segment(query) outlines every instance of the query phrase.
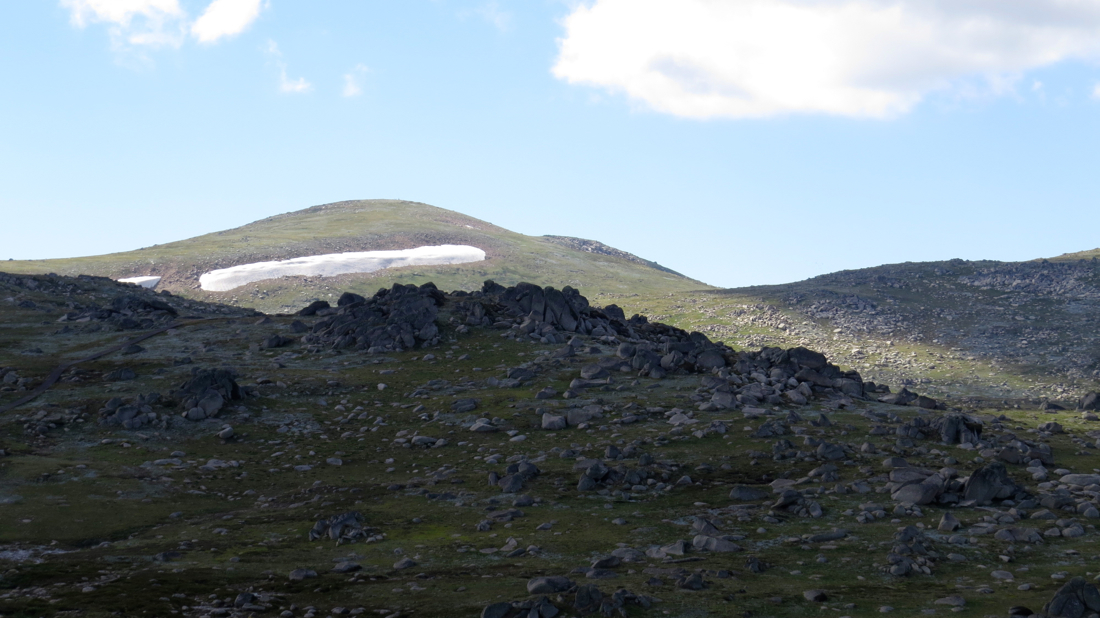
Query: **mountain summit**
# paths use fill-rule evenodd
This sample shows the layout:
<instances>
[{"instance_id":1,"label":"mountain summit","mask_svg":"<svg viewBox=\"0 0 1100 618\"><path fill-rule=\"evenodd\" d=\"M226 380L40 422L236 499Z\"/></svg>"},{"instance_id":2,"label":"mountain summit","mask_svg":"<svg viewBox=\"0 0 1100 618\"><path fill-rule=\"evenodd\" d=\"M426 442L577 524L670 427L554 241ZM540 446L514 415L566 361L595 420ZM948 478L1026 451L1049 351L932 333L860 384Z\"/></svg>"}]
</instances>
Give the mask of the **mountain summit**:
<instances>
[{"instance_id":1,"label":"mountain summit","mask_svg":"<svg viewBox=\"0 0 1100 618\"><path fill-rule=\"evenodd\" d=\"M5 262L4 270L15 273L91 274L118 279L159 276L158 288L199 298L255 307L265 311L288 311L344 291L368 294L397 282L421 284L430 281L445 289L476 289L488 278L508 286L523 281L545 285L572 286L585 293L664 293L703 289L709 286L634 255L591 240L559 236L534 237L520 234L463 214L417 202L397 200L357 200L321 205L260 220L237 228L128 252L77 258ZM331 276L301 275L259 280L213 292L199 280L213 271L246 268L259 263L297 261L348 253L395 252L442 246L464 247L465 253L485 252L482 260L436 264L410 262L372 272L344 273Z\"/></svg>"}]
</instances>

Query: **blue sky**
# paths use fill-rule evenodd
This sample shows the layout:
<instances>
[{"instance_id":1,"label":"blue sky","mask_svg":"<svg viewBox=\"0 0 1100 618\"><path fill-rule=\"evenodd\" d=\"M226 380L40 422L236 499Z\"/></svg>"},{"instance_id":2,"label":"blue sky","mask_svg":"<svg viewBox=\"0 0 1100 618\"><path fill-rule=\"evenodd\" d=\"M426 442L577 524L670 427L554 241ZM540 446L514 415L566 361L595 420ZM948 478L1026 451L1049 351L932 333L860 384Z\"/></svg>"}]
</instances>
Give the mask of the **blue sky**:
<instances>
[{"instance_id":1,"label":"blue sky","mask_svg":"<svg viewBox=\"0 0 1100 618\"><path fill-rule=\"evenodd\" d=\"M728 0L524 0L408 0L311 3L263 0L66 0L0 4L0 259L63 257L127 250L233 227L278 213L349 198L403 198L453 209L526 234L563 234L600 240L712 284L732 286L787 282L837 270L897 262L949 259L1028 259L1100 247L1097 154L1100 137L1100 2L1040 0Z\"/></svg>"}]
</instances>

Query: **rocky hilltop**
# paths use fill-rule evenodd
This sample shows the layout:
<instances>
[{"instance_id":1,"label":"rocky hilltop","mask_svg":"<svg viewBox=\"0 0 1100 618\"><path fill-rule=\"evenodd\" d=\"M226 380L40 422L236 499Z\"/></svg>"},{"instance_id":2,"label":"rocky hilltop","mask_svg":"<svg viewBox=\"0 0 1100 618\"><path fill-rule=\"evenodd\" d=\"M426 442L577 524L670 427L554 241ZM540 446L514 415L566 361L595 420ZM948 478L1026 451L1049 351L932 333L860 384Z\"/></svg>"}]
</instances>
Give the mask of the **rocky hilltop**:
<instances>
[{"instance_id":1,"label":"rocky hilltop","mask_svg":"<svg viewBox=\"0 0 1100 618\"><path fill-rule=\"evenodd\" d=\"M802 345L823 351L840 364L855 368L873 379L895 384L914 385L939 394L1034 408L1046 404L1069 406L1100 383L1100 340L1096 326L1100 323L1100 261L1093 259L1071 261L1039 261L1019 263L952 261L893 265L829 274L798 283L683 295L673 300L647 299L638 304L668 321L702 331L737 346Z\"/></svg>"}]
</instances>

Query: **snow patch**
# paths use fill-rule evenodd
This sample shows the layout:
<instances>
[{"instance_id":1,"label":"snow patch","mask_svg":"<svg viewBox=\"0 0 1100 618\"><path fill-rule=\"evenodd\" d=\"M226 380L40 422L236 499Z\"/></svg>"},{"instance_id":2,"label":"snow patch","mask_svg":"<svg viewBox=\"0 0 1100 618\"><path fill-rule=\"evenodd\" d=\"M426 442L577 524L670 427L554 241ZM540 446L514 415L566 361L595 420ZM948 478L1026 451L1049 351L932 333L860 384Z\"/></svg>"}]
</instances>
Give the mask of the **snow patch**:
<instances>
[{"instance_id":1,"label":"snow patch","mask_svg":"<svg viewBox=\"0 0 1100 618\"><path fill-rule=\"evenodd\" d=\"M468 245L441 245L402 250L355 252L309 256L280 261L252 263L207 272L199 277L201 289L208 291L227 291L252 282L288 276L333 276L342 274L374 272L381 269L415 265L457 264L483 261L487 254L482 250Z\"/></svg>"},{"instance_id":2,"label":"snow patch","mask_svg":"<svg viewBox=\"0 0 1100 618\"><path fill-rule=\"evenodd\" d=\"M163 277L157 276L138 276L140 277L135 277L119 279L118 281L124 283L132 283L144 288L152 289L157 286Z\"/></svg>"}]
</instances>

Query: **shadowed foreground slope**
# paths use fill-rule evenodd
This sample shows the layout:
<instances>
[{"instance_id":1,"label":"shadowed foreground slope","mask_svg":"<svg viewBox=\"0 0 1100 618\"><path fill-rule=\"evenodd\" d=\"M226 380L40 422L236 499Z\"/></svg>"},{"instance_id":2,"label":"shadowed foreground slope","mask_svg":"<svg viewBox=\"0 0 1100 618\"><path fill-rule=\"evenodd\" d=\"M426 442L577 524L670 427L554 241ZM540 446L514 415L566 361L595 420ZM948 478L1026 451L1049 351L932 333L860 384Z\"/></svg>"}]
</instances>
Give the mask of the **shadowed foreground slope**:
<instances>
[{"instance_id":1,"label":"shadowed foreground slope","mask_svg":"<svg viewBox=\"0 0 1100 618\"><path fill-rule=\"evenodd\" d=\"M949 399L921 408L884 403L884 388L808 349L735 351L695 334L589 302L573 290L484 285L478 293L445 294L432 286L401 286L369 298L347 295L333 308L317 303L301 315L270 316L159 294L102 279L0 275L0 410L32 391L58 365L86 357L32 403L0 413L0 614L7 616L132 616L324 618L330 616L438 617L669 616L945 615L957 606L976 616L1055 612L1100 597L1084 577L1095 566L1097 415L966 408ZM120 349L141 333L160 334Z\"/></svg>"}]
</instances>

